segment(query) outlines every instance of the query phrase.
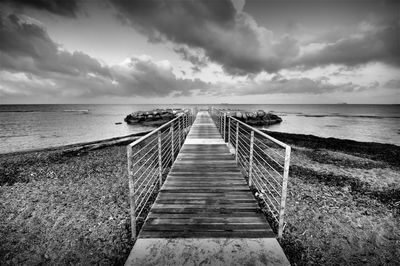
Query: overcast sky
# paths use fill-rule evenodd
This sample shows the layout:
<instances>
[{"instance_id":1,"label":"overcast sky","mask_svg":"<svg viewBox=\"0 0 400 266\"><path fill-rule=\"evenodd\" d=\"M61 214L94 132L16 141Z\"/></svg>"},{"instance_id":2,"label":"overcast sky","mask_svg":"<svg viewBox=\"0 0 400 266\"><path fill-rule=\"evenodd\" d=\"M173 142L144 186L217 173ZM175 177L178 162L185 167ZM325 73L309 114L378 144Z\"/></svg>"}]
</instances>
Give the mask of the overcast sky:
<instances>
[{"instance_id":1,"label":"overcast sky","mask_svg":"<svg viewBox=\"0 0 400 266\"><path fill-rule=\"evenodd\" d=\"M57 0L0 0L0 104L17 103L271 103L367 103L400 104L400 1L366 0L234 0L105 0L101 1Z\"/></svg>"}]
</instances>

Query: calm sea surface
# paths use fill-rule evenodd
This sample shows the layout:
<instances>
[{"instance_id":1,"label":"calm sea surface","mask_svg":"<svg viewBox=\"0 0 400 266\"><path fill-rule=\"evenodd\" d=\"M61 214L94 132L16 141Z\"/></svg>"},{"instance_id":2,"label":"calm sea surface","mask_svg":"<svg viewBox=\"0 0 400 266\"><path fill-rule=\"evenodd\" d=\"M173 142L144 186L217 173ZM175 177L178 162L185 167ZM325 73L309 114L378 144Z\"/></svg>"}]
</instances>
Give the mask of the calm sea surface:
<instances>
[{"instance_id":1,"label":"calm sea surface","mask_svg":"<svg viewBox=\"0 0 400 266\"><path fill-rule=\"evenodd\" d=\"M135 133L152 129L147 127L127 125L123 120L126 115L134 111L161 108L209 107L205 105L0 105L0 153L56 146L97 140ZM318 135L316 136L343 138L361 141L387 143L400 145L400 105L233 105L212 105L218 108L253 110L262 109L266 111L271 111L283 118L282 124L267 127L272 131ZM118 126L116 122L123 122Z\"/></svg>"}]
</instances>

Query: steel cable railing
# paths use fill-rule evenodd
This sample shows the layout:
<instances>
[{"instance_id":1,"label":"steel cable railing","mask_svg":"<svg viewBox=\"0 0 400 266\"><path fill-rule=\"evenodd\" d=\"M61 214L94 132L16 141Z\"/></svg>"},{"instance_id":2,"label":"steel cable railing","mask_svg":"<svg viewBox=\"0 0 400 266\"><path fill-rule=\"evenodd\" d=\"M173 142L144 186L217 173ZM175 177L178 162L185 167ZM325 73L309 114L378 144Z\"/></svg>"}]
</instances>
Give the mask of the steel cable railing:
<instances>
[{"instance_id":1,"label":"steel cable railing","mask_svg":"<svg viewBox=\"0 0 400 266\"><path fill-rule=\"evenodd\" d=\"M196 117L197 110L193 109L182 114L137 140L127 146L128 169L131 228L132 238L136 238L139 221L144 221L148 211L148 204L155 195L157 188L160 189L182 145Z\"/></svg>"},{"instance_id":2,"label":"steel cable railing","mask_svg":"<svg viewBox=\"0 0 400 266\"><path fill-rule=\"evenodd\" d=\"M282 237L283 231L285 226L284 219L289 171L291 147L286 144L235 118L226 114L223 110L211 109L210 113L222 137L234 153L237 164L245 176L250 187L255 190L256 195L268 209L267 215L277 231L278 237Z\"/></svg>"}]
</instances>

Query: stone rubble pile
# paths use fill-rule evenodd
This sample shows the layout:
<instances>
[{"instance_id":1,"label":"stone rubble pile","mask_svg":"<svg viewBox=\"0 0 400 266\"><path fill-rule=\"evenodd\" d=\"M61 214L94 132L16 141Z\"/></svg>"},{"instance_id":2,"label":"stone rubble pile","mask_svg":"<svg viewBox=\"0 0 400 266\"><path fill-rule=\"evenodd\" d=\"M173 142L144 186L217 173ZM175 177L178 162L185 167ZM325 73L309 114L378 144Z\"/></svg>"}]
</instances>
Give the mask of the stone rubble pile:
<instances>
[{"instance_id":1,"label":"stone rubble pile","mask_svg":"<svg viewBox=\"0 0 400 266\"><path fill-rule=\"evenodd\" d=\"M138 111L130 114L125 117L124 121L128 123L129 124L135 124L149 122L161 121L164 123L168 121L173 119L183 113L188 113L191 111L188 109L154 109L156 110L148 111Z\"/></svg>"},{"instance_id":2,"label":"stone rubble pile","mask_svg":"<svg viewBox=\"0 0 400 266\"><path fill-rule=\"evenodd\" d=\"M256 112L251 112L239 110L220 110L227 114L227 116L231 116L243 122L253 126L259 126L272 125L277 124L282 122L282 118L272 113L268 112L268 113L262 110L254 111Z\"/></svg>"}]
</instances>

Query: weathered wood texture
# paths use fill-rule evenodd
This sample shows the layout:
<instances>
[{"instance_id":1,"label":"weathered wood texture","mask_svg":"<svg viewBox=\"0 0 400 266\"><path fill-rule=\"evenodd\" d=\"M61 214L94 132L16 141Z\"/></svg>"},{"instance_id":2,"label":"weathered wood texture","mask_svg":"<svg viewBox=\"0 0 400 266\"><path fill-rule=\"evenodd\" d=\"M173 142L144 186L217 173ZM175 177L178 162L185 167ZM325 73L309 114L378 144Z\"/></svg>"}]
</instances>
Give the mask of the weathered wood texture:
<instances>
[{"instance_id":1,"label":"weathered wood texture","mask_svg":"<svg viewBox=\"0 0 400 266\"><path fill-rule=\"evenodd\" d=\"M138 238L163 238L240 237L244 238L265 237L276 237L260 210L258 205L235 162L235 157L229 151L211 118L207 112L199 112L183 146L150 212L140 233Z\"/></svg>"}]
</instances>

